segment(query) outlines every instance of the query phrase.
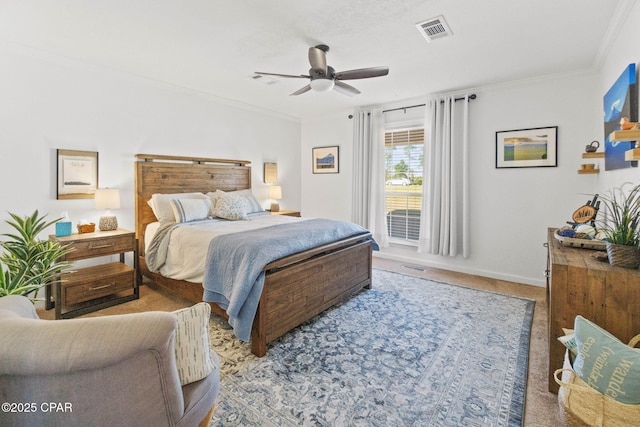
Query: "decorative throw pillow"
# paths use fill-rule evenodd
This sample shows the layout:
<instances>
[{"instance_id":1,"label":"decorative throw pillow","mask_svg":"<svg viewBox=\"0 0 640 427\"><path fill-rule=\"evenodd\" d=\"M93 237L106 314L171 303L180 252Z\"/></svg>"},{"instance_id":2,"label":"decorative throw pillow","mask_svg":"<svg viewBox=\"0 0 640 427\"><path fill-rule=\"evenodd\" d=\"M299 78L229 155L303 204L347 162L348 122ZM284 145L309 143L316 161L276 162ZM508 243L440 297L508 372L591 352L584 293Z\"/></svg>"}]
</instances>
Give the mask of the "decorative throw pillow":
<instances>
[{"instance_id":1,"label":"decorative throw pillow","mask_svg":"<svg viewBox=\"0 0 640 427\"><path fill-rule=\"evenodd\" d=\"M202 379L209 375L218 366L215 366L210 354L209 337L209 324L211 309L208 303L202 302L188 308L174 311L178 319L174 342L176 362L180 379L182 385L188 384Z\"/></svg>"},{"instance_id":2,"label":"decorative throw pillow","mask_svg":"<svg viewBox=\"0 0 640 427\"><path fill-rule=\"evenodd\" d=\"M157 193L152 195L152 197L148 202L148 204L152 209L159 222L175 222L176 220L173 210L170 203L172 199L203 199L207 197L204 194L195 192L196 193L186 193L164 194Z\"/></svg>"},{"instance_id":3,"label":"decorative throw pillow","mask_svg":"<svg viewBox=\"0 0 640 427\"><path fill-rule=\"evenodd\" d=\"M242 190L226 192L219 190L214 191L216 192L210 192L206 194L213 201L214 207L219 199L225 196L234 196L240 198L244 200L247 214L252 213L265 211L252 193L253 192L249 189Z\"/></svg>"},{"instance_id":4,"label":"decorative throw pillow","mask_svg":"<svg viewBox=\"0 0 640 427\"><path fill-rule=\"evenodd\" d=\"M248 220L246 204L244 199L235 196L227 195L223 195L225 196L219 197L214 208L213 213L217 217L230 220Z\"/></svg>"},{"instance_id":5,"label":"decorative throw pillow","mask_svg":"<svg viewBox=\"0 0 640 427\"><path fill-rule=\"evenodd\" d=\"M582 380L601 393L617 401L627 404L640 404L640 351L631 348L603 329L581 316L576 316L574 328L577 350L577 355L572 368Z\"/></svg>"},{"instance_id":6,"label":"decorative throw pillow","mask_svg":"<svg viewBox=\"0 0 640 427\"><path fill-rule=\"evenodd\" d=\"M210 199L206 198L204 199L173 199L170 203L177 223L181 223L205 219L211 215L212 203Z\"/></svg>"}]
</instances>

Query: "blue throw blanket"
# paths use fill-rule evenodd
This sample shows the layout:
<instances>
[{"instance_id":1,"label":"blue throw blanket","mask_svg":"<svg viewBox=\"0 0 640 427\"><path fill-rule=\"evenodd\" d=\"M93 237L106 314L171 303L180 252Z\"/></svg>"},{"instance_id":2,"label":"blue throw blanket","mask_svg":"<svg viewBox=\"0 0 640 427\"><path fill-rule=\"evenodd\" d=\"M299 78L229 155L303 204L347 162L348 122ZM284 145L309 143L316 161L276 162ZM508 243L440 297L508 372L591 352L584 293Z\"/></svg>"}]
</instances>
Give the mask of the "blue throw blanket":
<instances>
[{"instance_id":1,"label":"blue throw blanket","mask_svg":"<svg viewBox=\"0 0 640 427\"><path fill-rule=\"evenodd\" d=\"M293 223L276 225L254 230L217 236L210 243L205 267L203 283L205 301L218 303L229 314L229 322L238 338L249 342L252 325L264 284L265 273L261 270L268 264L283 257L348 237L368 233L366 229L353 223L324 219L312 219Z\"/></svg>"}]
</instances>

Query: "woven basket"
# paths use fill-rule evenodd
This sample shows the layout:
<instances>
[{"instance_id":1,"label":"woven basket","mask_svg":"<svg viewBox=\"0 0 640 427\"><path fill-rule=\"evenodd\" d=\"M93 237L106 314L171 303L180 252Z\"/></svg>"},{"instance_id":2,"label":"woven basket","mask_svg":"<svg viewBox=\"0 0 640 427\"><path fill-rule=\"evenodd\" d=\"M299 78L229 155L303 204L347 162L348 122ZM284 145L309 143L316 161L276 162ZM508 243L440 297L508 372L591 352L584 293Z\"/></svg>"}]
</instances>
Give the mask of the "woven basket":
<instances>
[{"instance_id":1,"label":"woven basket","mask_svg":"<svg viewBox=\"0 0 640 427\"><path fill-rule=\"evenodd\" d=\"M574 427L625 427L639 424L640 416L640 405L633 405L621 403L602 394L590 386L574 373L567 350L565 357L563 368L555 371L554 376L555 380L560 386L558 394L558 399L563 426ZM631 340L629 346L634 347L640 339L640 334Z\"/></svg>"},{"instance_id":2,"label":"woven basket","mask_svg":"<svg viewBox=\"0 0 640 427\"><path fill-rule=\"evenodd\" d=\"M606 248L610 264L616 266L633 269L638 269L640 266L640 248L633 246L629 246L614 244L607 242L606 244Z\"/></svg>"},{"instance_id":3,"label":"woven basket","mask_svg":"<svg viewBox=\"0 0 640 427\"><path fill-rule=\"evenodd\" d=\"M77 225L78 232L81 234L84 233L91 233L95 231L95 223L90 223L88 224L82 224Z\"/></svg>"}]
</instances>

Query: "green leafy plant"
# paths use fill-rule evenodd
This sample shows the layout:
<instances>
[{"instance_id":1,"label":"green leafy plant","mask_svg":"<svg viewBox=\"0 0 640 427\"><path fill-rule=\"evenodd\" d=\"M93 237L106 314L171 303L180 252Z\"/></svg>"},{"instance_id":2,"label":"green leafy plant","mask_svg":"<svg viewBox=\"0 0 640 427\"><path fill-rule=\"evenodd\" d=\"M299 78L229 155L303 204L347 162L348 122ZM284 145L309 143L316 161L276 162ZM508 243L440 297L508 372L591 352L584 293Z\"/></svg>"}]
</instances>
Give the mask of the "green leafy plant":
<instances>
[{"instance_id":1,"label":"green leafy plant","mask_svg":"<svg viewBox=\"0 0 640 427\"><path fill-rule=\"evenodd\" d=\"M70 267L71 263L59 260L71 250L59 242L51 240L39 240L38 235L51 225L59 220L54 220L49 222L45 221L46 215L40 216L37 210L30 216L21 217L13 213L9 213L12 219L6 221L17 233L1 234L10 240L0 242L3 252L0 256L0 296L11 295L17 295L30 296L47 284L56 283L60 278L60 273Z\"/></svg>"},{"instance_id":2,"label":"green leafy plant","mask_svg":"<svg viewBox=\"0 0 640 427\"><path fill-rule=\"evenodd\" d=\"M604 219L600 220L598 225L598 229L603 232L610 243L627 246L640 246L640 185L636 185L628 189L628 185L634 185L631 183L625 183L620 187L612 189L609 194L601 197L604 205Z\"/></svg>"}]
</instances>

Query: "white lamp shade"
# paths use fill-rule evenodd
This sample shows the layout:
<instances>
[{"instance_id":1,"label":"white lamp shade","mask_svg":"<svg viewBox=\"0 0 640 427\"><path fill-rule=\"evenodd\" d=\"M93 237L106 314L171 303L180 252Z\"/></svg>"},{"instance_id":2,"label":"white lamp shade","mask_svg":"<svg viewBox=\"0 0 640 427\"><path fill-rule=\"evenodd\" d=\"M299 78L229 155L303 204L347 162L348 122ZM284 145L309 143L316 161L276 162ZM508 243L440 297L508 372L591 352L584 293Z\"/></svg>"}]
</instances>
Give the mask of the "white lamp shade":
<instances>
[{"instance_id":1,"label":"white lamp shade","mask_svg":"<svg viewBox=\"0 0 640 427\"><path fill-rule=\"evenodd\" d=\"M94 200L96 209L120 209L120 195L118 189L107 189L96 189L94 196Z\"/></svg>"},{"instance_id":2,"label":"white lamp shade","mask_svg":"<svg viewBox=\"0 0 640 427\"><path fill-rule=\"evenodd\" d=\"M331 79L320 78L322 79L315 79L310 82L310 85L312 89L318 92L326 92L334 88L334 81Z\"/></svg>"},{"instance_id":3,"label":"white lamp shade","mask_svg":"<svg viewBox=\"0 0 640 427\"><path fill-rule=\"evenodd\" d=\"M281 186L273 186L269 187L269 198L271 199L278 200L282 199L282 193Z\"/></svg>"}]
</instances>

